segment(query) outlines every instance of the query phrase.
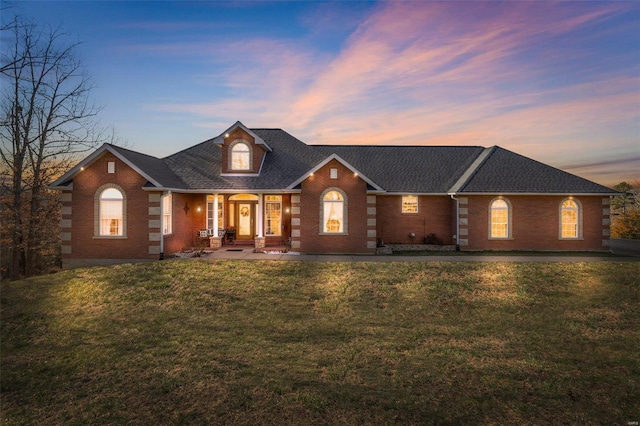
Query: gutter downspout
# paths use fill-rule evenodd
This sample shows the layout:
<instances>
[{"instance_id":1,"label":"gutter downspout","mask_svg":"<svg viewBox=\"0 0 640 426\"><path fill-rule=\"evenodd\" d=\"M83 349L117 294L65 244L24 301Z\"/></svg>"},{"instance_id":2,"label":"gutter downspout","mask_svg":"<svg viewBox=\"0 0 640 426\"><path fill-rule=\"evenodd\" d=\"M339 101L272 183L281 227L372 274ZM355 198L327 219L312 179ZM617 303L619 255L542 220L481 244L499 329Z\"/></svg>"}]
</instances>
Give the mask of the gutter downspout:
<instances>
[{"instance_id":1,"label":"gutter downspout","mask_svg":"<svg viewBox=\"0 0 640 426\"><path fill-rule=\"evenodd\" d=\"M460 203L458 198L456 198L456 194L454 193L450 193L448 194L451 198L451 199L456 201L456 233L454 237L456 241L456 251L460 251L459 237L460 231L460 222L459 218L460 214L460 206L459 208Z\"/></svg>"}]
</instances>

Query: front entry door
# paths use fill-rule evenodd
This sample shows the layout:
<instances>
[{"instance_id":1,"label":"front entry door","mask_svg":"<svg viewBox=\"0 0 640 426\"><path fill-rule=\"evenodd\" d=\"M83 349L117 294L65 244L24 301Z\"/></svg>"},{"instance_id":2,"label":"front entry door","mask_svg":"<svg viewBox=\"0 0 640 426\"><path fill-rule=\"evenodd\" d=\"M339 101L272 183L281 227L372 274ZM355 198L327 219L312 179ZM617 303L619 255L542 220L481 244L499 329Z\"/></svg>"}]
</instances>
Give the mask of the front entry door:
<instances>
[{"instance_id":1,"label":"front entry door","mask_svg":"<svg viewBox=\"0 0 640 426\"><path fill-rule=\"evenodd\" d=\"M255 218L254 218L256 209L255 207L257 203L253 202L241 201L237 202L236 215L237 232L236 237L238 239L253 239L255 235Z\"/></svg>"}]
</instances>

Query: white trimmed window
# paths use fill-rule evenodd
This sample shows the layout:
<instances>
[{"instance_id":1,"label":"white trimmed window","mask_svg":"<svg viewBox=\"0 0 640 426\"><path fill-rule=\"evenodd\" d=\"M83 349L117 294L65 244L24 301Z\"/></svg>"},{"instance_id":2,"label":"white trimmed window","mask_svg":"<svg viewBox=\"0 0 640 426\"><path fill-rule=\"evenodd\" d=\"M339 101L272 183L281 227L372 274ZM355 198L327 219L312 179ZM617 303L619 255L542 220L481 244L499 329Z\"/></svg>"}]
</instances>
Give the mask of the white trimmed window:
<instances>
[{"instance_id":1,"label":"white trimmed window","mask_svg":"<svg viewBox=\"0 0 640 426\"><path fill-rule=\"evenodd\" d=\"M172 196L173 195L169 194L162 197L162 224L163 234L167 235L172 233Z\"/></svg>"},{"instance_id":2,"label":"white trimmed window","mask_svg":"<svg viewBox=\"0 0 640 426\"><path fill-rule=\"evenodd\" d=\"M323 192L321 199L320 220L321 224L321 234L347 234L347 210L346 205L347 201L344 192L336 188L331 188Z\"/></svg>"},{"instance_id":3,"label":"white trimmed window","mask_svg":"<svg viewBox=\"0 0 640 426\"><path fill-rule=\"evenodd\" d=\"M230 166L231 170L244 171L251 170L251 150L249 145L245 141L241 140L237 140L232 143L230 150L231 152L231 160Z\"/></svg>"},{"instance_id":4,"label":"white trimmed window","mask_svg":"<svg viewBox=\"0 0 640 426\"><path fill-rule=\"evenodd\" d=\"M560 239L577 239L581 237L580 222L580 207L576 201L572 199L566 199L561 203L560 212Z\"/></svg>"},{"instance_id":5,"label":"white trimmed window","mask_svg":"<svg viewBox=\"0 0 640 426\"><path fill-rule=\"evenodd\" d=\"M497 198L490 203L489 220L489 232L490 238L497 239L506 239L511 238L511 209L508 200L501 198Z\"/></svg>"},{"instance_id":6,"label":"white trimmed window","mask_svg":"<svg viewBox=\"0 0 640 426\"><path fill-rule=\"evenodd\" d=\"M416 196L409 195L407 196L402 196L402 213L418 213L418 197Z\"/></svg>"},{"instance_id":7,"label":"white trimmed window","mask_svg":"<svg viewBox=\"0 0 640 426\"><path fill-rule=\"evenodd\" d=\"M99 236L124 236L124 198L122 192L115 188L111 187L102 191L99 198Z\"/></svg>"},{"instance_id":8,"label":"white trimmed window","mask_svg":"<svg viewBox=\"0 0 640 426\"><path fill-rule=\"evenodd\" d=\"M214 229L214 195L207 195L207 229ZM218 229L224 229L224 195L218 195Z\"/></svg>"},{"instance_id":9,"label":"white trimmed window","mask_svg":"<svg viewBox=\"0 0 640 426\"><path fill-rule=\"evenodd\" d=\"M276 195L265 195L265 235L270 236L281 236L282 212L282 196Z\"/></svg>"}]
</instances>

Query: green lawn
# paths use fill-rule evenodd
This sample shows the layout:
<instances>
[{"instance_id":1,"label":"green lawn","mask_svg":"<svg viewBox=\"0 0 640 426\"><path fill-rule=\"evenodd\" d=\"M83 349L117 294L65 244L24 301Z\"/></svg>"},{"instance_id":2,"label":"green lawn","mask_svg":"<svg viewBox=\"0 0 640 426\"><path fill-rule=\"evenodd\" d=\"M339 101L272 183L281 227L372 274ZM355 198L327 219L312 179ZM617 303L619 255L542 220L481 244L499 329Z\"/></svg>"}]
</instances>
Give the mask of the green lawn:
<instances>
[{"instance_id":1,"label":"green lawn","mask_svg":"<svg viewBox=\"0 0 640 426\"><path fill-rule=\"evenodd\" d=\"M1 421L2 425L234 424L619 424L640 421L640 262L537 263L429 262L362 263L246 261L194 259L73 270L1 285Z\"/></svg>"}]
</instances>

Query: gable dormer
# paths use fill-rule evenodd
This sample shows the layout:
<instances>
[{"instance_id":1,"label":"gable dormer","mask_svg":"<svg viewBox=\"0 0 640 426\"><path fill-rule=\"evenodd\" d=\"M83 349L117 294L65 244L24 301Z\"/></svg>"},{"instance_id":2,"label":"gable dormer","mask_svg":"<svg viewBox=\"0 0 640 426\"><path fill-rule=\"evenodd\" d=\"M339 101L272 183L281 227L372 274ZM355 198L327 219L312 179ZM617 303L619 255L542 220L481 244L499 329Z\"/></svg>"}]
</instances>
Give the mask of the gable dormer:
<instances>
[{"instance_id":1,"label":"gable dormer","mask_svg":"<svg viewBox=\"0 0 640 426\"><path fill-rule=\"evenodd\" d=\"M232 126L214 140L222 149L221 162L221 175L259 175L263 163L267 153L272 151L266 142L252 131L238 121Z\"/></svg>"}]
</instances>

